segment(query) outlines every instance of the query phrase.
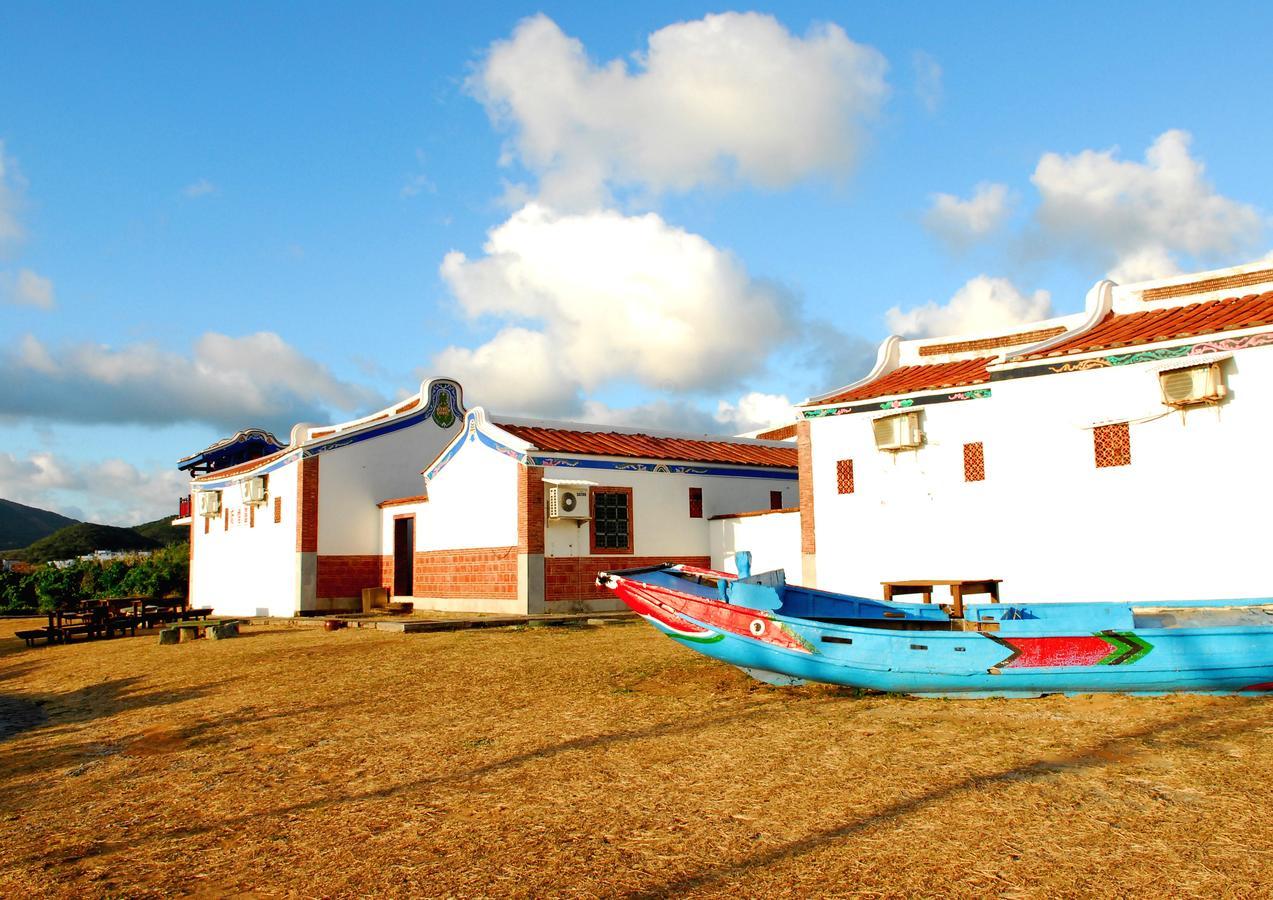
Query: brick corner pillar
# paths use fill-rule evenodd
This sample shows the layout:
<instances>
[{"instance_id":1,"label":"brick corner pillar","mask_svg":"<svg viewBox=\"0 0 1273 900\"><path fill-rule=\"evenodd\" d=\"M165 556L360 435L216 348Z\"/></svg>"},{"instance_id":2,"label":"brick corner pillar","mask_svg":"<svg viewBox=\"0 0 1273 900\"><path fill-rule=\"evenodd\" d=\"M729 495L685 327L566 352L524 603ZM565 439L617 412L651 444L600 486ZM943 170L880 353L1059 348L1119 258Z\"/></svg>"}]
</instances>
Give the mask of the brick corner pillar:
<instances>
[{"instance_id":1,"label":"brick corner pillar","mask_svg":"<svg viewBox=\"0 0 1273 900\"><path fill-rule=\"evenodd\" d=\"M803 418L797 425L798 479L802 561L801 584L807 587L817 587L814 494L812 467L811 422Z\"/></svg>"},{"instance_id":2,"label":"brick corner pillar","mask_svg":"<svg viewBox=\"0 0 1273 900\"><path fill-rule=\"evenodd\" d=\"M526 614L539 614L545 612L545 588L544 569L545 547L545 510L543 476L543 468L524 465L518 466L518 601L525 606Z\"/></svg>"},{"instance_id":3,"label":"brick corner pillar","mask_svg":"<svg viewBox=\"0 0 1273 900\"><path fill-rule=\"evenodd\" d=\"M295 600L293 615L298 614L303 610L317 609L319 461L319 457L309 457L298 460L296 516L297 522Z\"/></svg>"}]
</instances>

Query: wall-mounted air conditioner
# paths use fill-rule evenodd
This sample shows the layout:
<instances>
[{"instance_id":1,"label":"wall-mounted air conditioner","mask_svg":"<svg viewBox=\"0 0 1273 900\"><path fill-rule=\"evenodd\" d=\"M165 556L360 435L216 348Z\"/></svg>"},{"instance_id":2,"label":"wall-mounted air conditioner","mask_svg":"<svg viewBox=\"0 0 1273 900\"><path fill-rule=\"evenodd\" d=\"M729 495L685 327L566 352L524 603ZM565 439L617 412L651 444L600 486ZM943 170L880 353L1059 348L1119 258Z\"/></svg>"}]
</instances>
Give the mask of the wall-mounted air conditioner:
<instances>
[{"instance_id":1,"label":"wall-mounted air conditioner","mask_svg":"<svg viewBox=\"0 0 1273 900\"><path fill-rule=\"evenodd\" d=\"M241 482L241 488L242 502L245 504L257 504L264 503L266 498L266 487L264 477L254 477Z\"/></svg>"},{"instance_id":2,"label":"wall-mounted air conditioner","mask_svg":"<svg viewBox=\"0 0 1273 900\"><path fill-rule=\"evenodd\" d=\"M1176 408L1183 408L1187 406L1218 403L1227 393L1219 363L1211 363L1159 372L1160 383L1164 404Z\"/></svg>"},{"instance_id":3,"label":"wall-mounted air conditioner","mask_svg":"<svg viewBox=\"0 0 1273 900\"><path fill-rule=\"evenodd\" d=\"M877 448L886 451L897 451L918 448L923 444L924 435L919 426L919 413L909 412L875 419L872 424Z\"/></svg>"},{"instance_id":4,"label":"wall-mounted air conditioner","mask_svg":"<svg viewBox=\"0 0 1273 900\"><path fill-rule=\"evenodd\" d=\"M197 491L198 503L198 511L201 516L208 517L214 517L220 515L221 511L221 493L218 491Z\"/></svg>"},{"instance_id":5,"label":"wall-mounted air conditioner","mask_svg":"<svg viewBox=\"0 0 1273 900\"><path fill-rule=\"evenodd\" d=\"M555 485L548 488L547 495L548 517L554 519L586 519L590 517L589 506L589 492L587 488Z\"/></svg>"}]
</instances>

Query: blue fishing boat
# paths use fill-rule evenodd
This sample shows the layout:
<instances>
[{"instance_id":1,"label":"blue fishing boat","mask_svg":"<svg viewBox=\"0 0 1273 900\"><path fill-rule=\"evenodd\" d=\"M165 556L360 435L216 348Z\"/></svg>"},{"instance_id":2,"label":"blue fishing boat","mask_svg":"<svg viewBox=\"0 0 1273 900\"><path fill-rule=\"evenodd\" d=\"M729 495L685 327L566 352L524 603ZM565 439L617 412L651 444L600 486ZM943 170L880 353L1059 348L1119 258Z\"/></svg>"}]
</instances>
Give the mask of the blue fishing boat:
<instances>
[{"instance_id":1,"label":"blue fishing boat","mask_svg":"<svg viewBox=\"0 0 1273 900\"><path fill-rule=\"evenodd\" d=\"M666 565L599 573L598 584L613 590L619 598L663 633L710 657L738 666L756 678L780 685L813 681L922 696L1035 697L1050 693L1257 693L1273 691L1273 599L1136 603L1124 602L971 603L967 604L900 603L821 591L787 584L782 571L742 577L685 565Z\"/></svg>"}]
</instances>

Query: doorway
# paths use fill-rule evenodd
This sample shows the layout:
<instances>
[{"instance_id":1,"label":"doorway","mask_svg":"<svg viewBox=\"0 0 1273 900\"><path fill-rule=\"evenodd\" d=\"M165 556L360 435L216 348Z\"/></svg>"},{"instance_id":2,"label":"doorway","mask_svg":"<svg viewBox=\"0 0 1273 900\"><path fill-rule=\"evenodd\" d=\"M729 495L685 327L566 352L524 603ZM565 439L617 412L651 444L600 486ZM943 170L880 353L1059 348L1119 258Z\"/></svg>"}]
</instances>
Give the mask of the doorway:
<instances>
[{"instance_id":1,"label":"doorway","mask_svg":"<svg viewBox=\"0 0 1273 900\"><path fill-rule=\"evenodd\" d=\"M393 592L394 596L412 596L414 585L413 571L414 543L414 516L394 519L394 553Z\"/></svg>"}]
</instances>

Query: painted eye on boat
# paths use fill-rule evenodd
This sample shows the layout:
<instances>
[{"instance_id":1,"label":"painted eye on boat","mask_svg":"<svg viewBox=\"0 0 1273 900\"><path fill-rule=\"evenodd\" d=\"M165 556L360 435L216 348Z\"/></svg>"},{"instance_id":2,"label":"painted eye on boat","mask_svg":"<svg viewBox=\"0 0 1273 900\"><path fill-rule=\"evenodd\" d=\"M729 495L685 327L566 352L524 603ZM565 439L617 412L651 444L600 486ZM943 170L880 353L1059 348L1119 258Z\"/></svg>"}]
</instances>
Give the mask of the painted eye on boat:
<instances>
[{"instance_id":1,"label":"painted eye on boat","mask_svg":"<svg viewBox=\"0 0 1273 900\"><path fill-rule=\"evenodd\" d=\"M751 633L756 636L762 636L765 632L765 622L760 619L753 619L749 626Z\"/></svg>"}]
</instances>

